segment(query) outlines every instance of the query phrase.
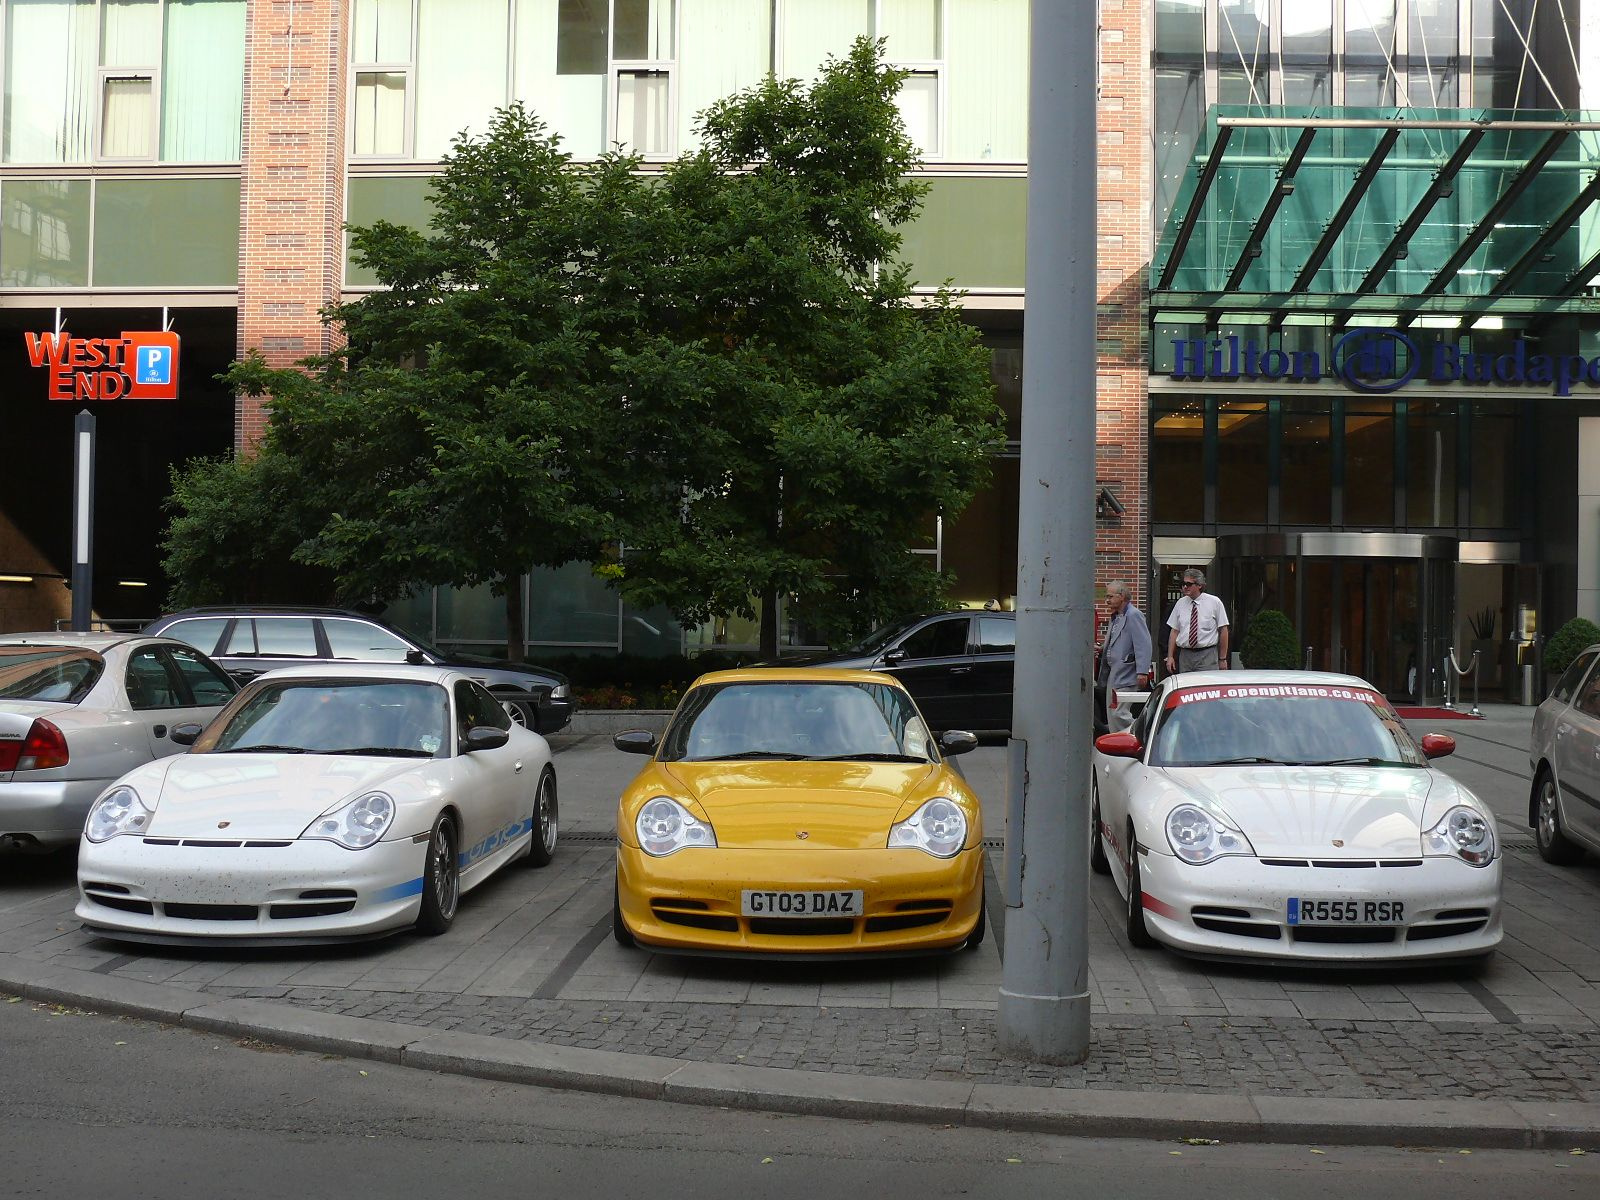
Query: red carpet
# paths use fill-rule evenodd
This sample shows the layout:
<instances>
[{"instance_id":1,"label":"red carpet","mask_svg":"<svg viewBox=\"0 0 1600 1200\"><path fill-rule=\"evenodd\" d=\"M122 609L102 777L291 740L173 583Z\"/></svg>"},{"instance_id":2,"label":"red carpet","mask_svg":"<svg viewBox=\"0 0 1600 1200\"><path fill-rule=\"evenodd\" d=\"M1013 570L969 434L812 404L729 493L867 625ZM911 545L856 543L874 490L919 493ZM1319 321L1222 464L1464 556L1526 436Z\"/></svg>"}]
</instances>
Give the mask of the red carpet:
<instances>
[{"instance_id":1,"label":"red carpet","mask_svg":"<svg viewBox=\"0 0 1600 1200\"><path fill-rule=\"evenodd\" d=\"M1452 710L1436 707L1397 706L1395 711L1402 719L1413 720L1475 720L1483 718L1471 716L1465 709Z\"/></svg>"}]
</instances>

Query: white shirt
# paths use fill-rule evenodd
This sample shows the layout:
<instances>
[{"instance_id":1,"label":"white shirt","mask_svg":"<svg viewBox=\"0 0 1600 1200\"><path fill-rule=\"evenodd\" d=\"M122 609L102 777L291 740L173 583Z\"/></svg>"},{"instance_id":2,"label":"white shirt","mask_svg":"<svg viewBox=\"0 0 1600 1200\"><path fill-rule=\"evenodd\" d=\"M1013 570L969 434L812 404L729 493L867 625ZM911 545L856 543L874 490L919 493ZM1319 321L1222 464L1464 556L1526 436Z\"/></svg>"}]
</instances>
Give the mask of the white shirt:
<instances>
[{"instance_id":1,"label":"white shirt","mask_svg":"<svg viewBox=\"0 0 1600 1200\"><path fill-rule=\"evenodd\" d=\"M1199 615L1197 647L1204 648L1215 646L1218 641L1219 629L1229 624L1225 608L1220 599L1206 592L1201 592L1196 595L1179 597L1167 621L1167 626L1177 632L1177 648L1182 649L1193 648L1189 646L1190 610L1198 606Z\"/></svg>"}]
</instances>

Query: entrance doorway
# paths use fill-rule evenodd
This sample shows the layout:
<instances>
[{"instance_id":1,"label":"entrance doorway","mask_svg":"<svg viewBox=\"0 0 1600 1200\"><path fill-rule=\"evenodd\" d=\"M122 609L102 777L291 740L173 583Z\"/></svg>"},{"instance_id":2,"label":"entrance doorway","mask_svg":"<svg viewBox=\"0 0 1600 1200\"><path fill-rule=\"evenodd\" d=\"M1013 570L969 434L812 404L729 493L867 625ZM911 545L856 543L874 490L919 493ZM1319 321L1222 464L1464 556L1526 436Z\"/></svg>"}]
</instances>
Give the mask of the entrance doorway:
<instances>
[{"instance_id":1,"label":"entrance doorway","mask_svg":"<svg viewBox=\"0 0 1600 1200\"><path fill-rule=\"evenodd\" d=\"M1398 703L1425 704L1443 699L1444 662L1453 636L1455 542L1437 536L1346 533L1307 533L1292 535L1246 535L1217 539L1219 576L1233 612L1238 646L1254 614L1270 607L1285 612L1297 632L1303 668L1361 676Z\"/></svg>"}]
</instances>

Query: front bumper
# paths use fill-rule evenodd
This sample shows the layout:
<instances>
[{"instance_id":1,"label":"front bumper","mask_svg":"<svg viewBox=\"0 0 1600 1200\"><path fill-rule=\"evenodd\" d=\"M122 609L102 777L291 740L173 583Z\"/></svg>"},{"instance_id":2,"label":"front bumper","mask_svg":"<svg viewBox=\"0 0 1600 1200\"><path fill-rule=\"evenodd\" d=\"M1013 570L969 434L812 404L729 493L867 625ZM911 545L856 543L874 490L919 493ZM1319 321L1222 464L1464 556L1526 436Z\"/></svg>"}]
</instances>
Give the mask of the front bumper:
<instances>
[{"instance_id":1,"label":"front bumper","mask_svg":"<svg viewBox=\"0 0 1600 1200\"><path fill-rule=\"evenodd\" d=\"M42 848L62 847L75 844L81 836L88 813L95 800L111 781L104 779L36 781L17 777L27 772L15 772L7 782L0 782L0 835L12 835L35 842Z\"/></svg>"},{"instance_id":2,"label":"front bumper","mask_svg":"<svg viewBox=\"0 0 1600 1200\"><path fill-rule=\"evenodd\" d=\"M625 924L639 943L657 949L690 953L848 957L876 953L937 953L961 947L974 932L983 900L983 853L980 847L965 850L949 861L912 849L835 850L688 849L657 859L634 847L619 844L617 862L618 898ZM862 890L864 915L854 918L752 918L741 915L741 894L744 889L795 891Z\"/></svg>"},{"instance_id":3,"label":"front bumper","mask_svg":"<svg viewBox=\"0 0 1600 1200\"><path fill-rule=\"evenodd\" d=\"M575 707L575 701L571 698L557 699L546 696L539 702L538 709L539 732L544 733L554 733L565 727L570 723Z\"/></svg>"},{"instance_id":4,"label":"front bumper","mask_svg":"<svg viewBox=\"0 0 1600 1200\"><path fill-rule=\"evenodd\" d=\"M1440 856L1396 861L1394 865L1278 866L1245 856L1227 857L1197 868L1170 855L1149 851L1139 855L1146 926L1151 934L1172 948L1209 957L1351 964L1479 956L1493 950L1502 939L1501 858L1482 868ZM1289 925L1287 900L1291 898L1393 902L1404 905L1402 925Z\"/></svg>"},{"instance_id":5,"label":"front bumper","mask_svg":"<svg viewBox=\"0 0 1600 1200\"><path fill-rule=\"evenodd\" d=\"M297 841L216 846L152 844L137 836L122 836L97 844L83 840L78 856L79 901L74 912L89 930L108 936L167 943L205 941L235 944L289 944L366 938L401 929L415 922L419 911L426 845L407 838L353 852L326 841Z\"/></svg>"}]
</instances>

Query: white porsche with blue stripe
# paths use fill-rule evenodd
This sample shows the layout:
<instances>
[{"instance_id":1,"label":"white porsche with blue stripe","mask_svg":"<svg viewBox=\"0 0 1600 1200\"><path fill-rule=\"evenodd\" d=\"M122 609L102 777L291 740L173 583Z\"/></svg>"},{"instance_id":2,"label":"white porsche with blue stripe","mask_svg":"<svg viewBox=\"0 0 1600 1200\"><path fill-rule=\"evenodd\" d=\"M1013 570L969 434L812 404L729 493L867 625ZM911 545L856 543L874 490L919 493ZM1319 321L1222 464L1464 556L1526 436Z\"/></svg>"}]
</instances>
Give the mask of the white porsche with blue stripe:
<instances>
[{"instance_id":1,"label":"white porsche with blue stripe","mask_svg":"<svg viewBox=\"0 0 1600 1200\"><path fill-rule=\"evenodd\" d=\"M451 927L462 895L512 861L543 867L555 852L559 822L556 777L545 738L511 721L498 701L464 673L447 668L386 664L323 664L271 672L253 681L206 727L178 726L172 737L192 743L189 752L147 764L121 777L98 797L89 813L79 849L77 914L88 931L108 938L157 943L302 944L380 936L408 928L435 935Z\"/></svg>"}]
</instances>

